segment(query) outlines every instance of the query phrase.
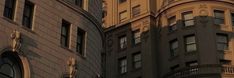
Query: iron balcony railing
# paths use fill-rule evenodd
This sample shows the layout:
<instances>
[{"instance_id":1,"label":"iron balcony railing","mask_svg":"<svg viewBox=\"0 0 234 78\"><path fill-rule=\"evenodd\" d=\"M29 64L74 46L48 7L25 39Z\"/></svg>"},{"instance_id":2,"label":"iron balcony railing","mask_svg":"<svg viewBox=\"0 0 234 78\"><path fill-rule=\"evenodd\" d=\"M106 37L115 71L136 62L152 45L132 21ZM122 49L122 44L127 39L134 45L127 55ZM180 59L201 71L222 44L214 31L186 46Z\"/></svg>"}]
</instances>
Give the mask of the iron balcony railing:
<instances>
[{"instance_id":1,"label":"iron balcony railing","mask_svg":"<svg viewBox=\"0 0 234 78\"><path fill-rule=\"evenodd\" d=\"M222 74L227 75L234 75L234 66L232 65L220 65L216 64L218 65L202 65L187 67L177 70L173 71L170 72L165 75L164 74L164 78L187 78L191 77L194 78L198 78L202 76L205 77L203 76L219 75L221 76Z\"/></svg>"}]
</instances>

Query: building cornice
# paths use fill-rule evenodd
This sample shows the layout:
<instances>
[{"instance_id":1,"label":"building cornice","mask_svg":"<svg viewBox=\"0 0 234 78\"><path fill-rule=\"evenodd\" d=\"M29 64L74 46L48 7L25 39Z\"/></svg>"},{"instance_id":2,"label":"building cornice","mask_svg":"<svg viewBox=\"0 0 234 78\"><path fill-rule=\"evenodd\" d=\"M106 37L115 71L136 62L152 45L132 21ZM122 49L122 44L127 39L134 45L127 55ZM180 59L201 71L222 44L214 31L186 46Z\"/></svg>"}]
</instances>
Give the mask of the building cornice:
<instances>
[{"instance_id":1,"label":"building cornice","mask_svg":"<svg viewBox=\"0 0 234 78\"><path fill-rule=\"evenodd\" d=\"M229 4L234 5L234 1L232 0L179 0L181 1L176 1L171 3L167 5L165 5L158 10L155 15L156 19L157 18L163 13L169 9L173 8L173 7L185 4L195 2L207 1L218 2L228 3Z\"/></svg>"},{"instance_id":2,"label":"building cornice","mask_svg":"<svg viewBox=\"0 0 234 78\"><path fill-rule=\"evenodd\" d=\"M116 24L105 29L104 28L104 32L107 32L112 31L119 28L131 23L142 19L148 17L154 17L155 14L152 12L147 12L145 13L144 13L137 17L133 18L130 19L124 22Z\"/></svg>"}]
</instances>

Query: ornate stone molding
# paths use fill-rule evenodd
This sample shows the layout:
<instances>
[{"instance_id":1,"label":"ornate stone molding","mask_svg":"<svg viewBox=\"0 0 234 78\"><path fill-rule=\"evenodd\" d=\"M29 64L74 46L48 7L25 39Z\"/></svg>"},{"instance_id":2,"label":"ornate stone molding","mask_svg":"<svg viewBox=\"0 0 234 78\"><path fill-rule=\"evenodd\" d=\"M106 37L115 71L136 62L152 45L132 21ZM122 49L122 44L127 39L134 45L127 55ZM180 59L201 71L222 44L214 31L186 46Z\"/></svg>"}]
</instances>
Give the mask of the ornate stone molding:
<instances>
[{"instance_id":1,"label":"ornate stone molding","mask_svg":"<svg viewBox=\"0 0 234 78\"><path fill-rule=\"evenodd\" d=\"M12 34L11 33L12 45L11 43L12 51L15 52L20 52L21 44L21 33L18 31L14 30Z\"/></svg>"},{"instance_id":2,"label":"ornate stone molding","mask_svg":"<svg viewBox=\"0 0 234 78\"><path fill-rule=\"evenodd\" d=\"M67 66L68 71L67 69L65 76L66 74L65 78L75 78L76 77L77 69L77 63L75 58L71 57L70 57L67 62L68 68Z\"/></svg>"}]
</instances>

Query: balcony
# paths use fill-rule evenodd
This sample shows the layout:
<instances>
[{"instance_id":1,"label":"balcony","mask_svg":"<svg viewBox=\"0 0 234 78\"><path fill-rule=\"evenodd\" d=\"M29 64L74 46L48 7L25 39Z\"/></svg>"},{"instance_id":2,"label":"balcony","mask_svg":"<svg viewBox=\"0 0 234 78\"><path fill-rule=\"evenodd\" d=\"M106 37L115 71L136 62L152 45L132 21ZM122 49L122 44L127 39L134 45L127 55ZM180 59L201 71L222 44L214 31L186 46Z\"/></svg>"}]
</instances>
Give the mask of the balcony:
<instances>
[{"instance_id":1,"label":"balcony","mask_svg":"<svg viewBox=\"0 0 234 78\"><path fill-rule=\"evenodd\" d=\"M163 76L165 77L162 78L186 78L193 77L191 78L207 77L216 77L214 76L219 77L221 76L226 77L234 77L234 66L228 65L222 65L224 66L218 65L198 65L200 66L195 66L187 67L174 71L170 72Z\"/></svg>"},{"instance_id":2,"label":"balcony","mask_svg":"<svg viewBox=\"0 0 234 78\"><path fill-rule=\"evenodd\" d=\"M225 77L229 77L233 78L234 76L234 66L230 65L223 65L222 68L222 76Z\"/></svg>"}]
</instances>

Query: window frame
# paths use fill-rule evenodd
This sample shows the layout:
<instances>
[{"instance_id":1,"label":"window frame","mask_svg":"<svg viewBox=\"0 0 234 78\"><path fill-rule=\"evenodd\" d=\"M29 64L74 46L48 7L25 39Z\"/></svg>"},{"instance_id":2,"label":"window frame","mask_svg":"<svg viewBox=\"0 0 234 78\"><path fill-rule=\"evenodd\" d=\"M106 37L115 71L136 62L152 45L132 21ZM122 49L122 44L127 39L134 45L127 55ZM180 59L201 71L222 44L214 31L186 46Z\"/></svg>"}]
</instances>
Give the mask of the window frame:
<instances>
[{"instance_id":1,"label":"window frame","mask_svg":"<svg viewBox=\"0 0 234 78\"><path fill-rule=\"evenodd\" d=\"M187 12L183 12L182 15L183 23L184 27L194 26L195 25L194 14L193 16L193 11L185 11ZM188 21L192 21L193 24L191 25L186 25L186 22L190 22ZM191 14L192 16L192 18L185 18L187 14L188 15Z\"/></svg>"},{"instance_id":2,"label":"window frame","mask_svg":"<svg viewBox=\"0 0 234 78\"><path fill-rule=\"evenodd\" d=\"M192 52L198 51L197 50L197 43L195 34L190 34L192 35L188 35L184 36L185 48L185 52L189 52L187 53ZM189 51L188 50L189 45L190 46L195 46L195 50ZM194 37L194 42L188 42L188 39L192 37Z\"/></svg>"},{"instance_id":3,"label":"window frame","mask_svg":"<svg viewBox=\"0 0 234 78\"><path fill-rule=\"evenodd\" d=\"M141 52L137 52L137 53L132 54L132 59L133 57L132 63L133 61L133 67L134 69L138 69L142 67L142 56ZM137 68L137 64L140 64L139 68L138 66ZM137 58L138 55L139 57L139 59L135 59Z\"/></svg>"},{"instance_id":4,"label":"window frame","mask_svg":"<svg viewBox=\"0 0 234 78\"><path fill-rule=\"evenodd\" d=\"M62 47L64 47L69 48L70 42L70 34L71 30L70 32L71 24L71 23L63 19L62 21L61 32L61 36L60 43ZM65 28L65 33L67 34L63 34L63 28ZM63 39L66 39L64 40L65 42L63 45Z\"/></svg>"},{"instance_id":5,"label":"window frame","mask_svg":"<svg viewBox=\"0 0 234 78\"><path fill-rule=\"evenodd\" d=\"M119 37L119 42L118 40L120 50L124 50L127 49L128 45L127 43L128 39L127 41L127 35L123 35ZM124 42L121 41L122 39L123 41ZM122 48L122 46L123 46L123 47Z\"/></svg>"},{"instance_id":6,"label":"window frame","mask_svg":"<svg viewBox=\"0 0 234 78\"><path fill-rule=\"evenodd\" d=\"M215 10L213 11L214 15L214 24L219 25L221 24L225 24L225 11L221 10ZM220 16L216 16L217 14L217 13L222 14L221 18ZM215 21L219 20L219 22L222 21L222 23L218 23ZM223 18L222 19L222 17L223 17Z\"/></svg>"},{"instance_id":7,"label":"window frame","mask_svg":"<svg viewBox=\"0 0 234 78\"><path fill-rule=\"evenodd\" d=\"M171 57L177 56L178 54L179 44L178 39L173 39L175 40L172 40L168 43L170 43L170 51ZM175 44L177 44L177 47L175 48L173 48L174 43Z\"/></svg>"},{"instance_id":8,"label":"window frame","mask_svg":"<svg viewBox=\"0 0 234 78\"><path fill-rule=\"evenodd\" d=\"M234 27L234 13L231 13L231 17L232 27Z\"/></svg>"},{"instance_id":9,"label":"window frame","mask_svg":"<svg viewBox=\"0 0 234 78\"><path fill-rule=\"evenodd\" d=\"M118 63L119 72L120 74L124 74L127 73L128 70L127 65L128 65L127 58L125 57L121 58L118 60L119 65Z\"/></svg>"},{"instance_id":10,"label":"window frame","mask_svg":"<svg viewBox=\"0 0 234 78\"><path fill-rule=\"evenodd\" d=\"M128 17L127 14L127 10L125 10L119 13L119 21L122 22L126 21L127 17Z\"/></svg>"},{"instance_id":11,"label":"window frame","mask_svg":"<svg viewBox=\"0 0 234 78\"><path fill-rule=\"evenodd\" d=\"M32 29L32 27L34 15L35 4L29 1L30 0L25 0L24 8L23 13L22 21L22 25L30 29ZM25 10L29 10L29 15L26 15L26 13L27 11ZM28 21L29 22L26 21L27 19Z\"/></svg>"},{"instance_id":12,"label":"window frame","mask_svg":"<svg viewBox=\"0 0 234 78\"><path fill-rule=\"evenodd\" d=\"M139 5L137 5L133 7L132 10L132 16L135 17L141 14L141 6Z\"/></svg>"},{"instance_id":13,"label":"window frame","mask_svg":"<svg viewBox=\"0 0 234 78\"><path fill-rule=\"evenodd\" d=\"M140 29L136 29L138 30L135 30L131 33L133 33L133 44L136 45L140 43L141 43L141 34Z\"/></svg>"},{"instance_id":14,"label":"window frame","mask_svg":"<svg viewBox=\"0 0 234 78\"><path fill-rule=\"evenodd\" d=\"M172 16L167 19L168 23L168 28L169 32L171 32L177 30L177 28L176 23L177 25L176 15Z\"/></svg>"},{"instance_id":15,"label":"window frame","mask_svg":"<svg viewBox=\"0 0 234 78\"><path fill-rule=\"evenodd\" d=\"M12 0L12 2L9 0L5 0L5 4L4 8L3 12L4 10L3 15L3 16L12 20L14 19L15 15L16 1L17 0ZM9 1L9 2L8 3L8 1ZM11 3L13 4L10 4ZM7 5L8 4L10 5ZM13 6L10 6L11 5Z\"/></svg>"},{"instance_id":16,"label":"window frame","mask_svg":"<svg viewBox=\"0 0 234 78\"><path fill-rule=\"evenodd\" d=\"M229 44L227 43L229 43L228 39L229 41L228 36L229 35L221 33L217 33L216 36L216 40L217 38L216 43L217 47L216 45L218 51L224 51L229 49ZM225 45L226 47L226 49L219 49L218 45L219 46L220 45ZM219 37L225 37L226 39L226 41L219 41Z\"/></svg>"},{"instance_id":17,"label":"window frame","mask_svg":"<svg viewBox=\"0 0 234 78\"><path fill-rule=\"evenodd\" d=\"M85 48L86 38L86 34L87 32L82 29L78 27L77 28L77 36L76 49L76 53L77 51L80 55L84 56L85 54ZM80 39L79 36L79 35L83 36L80 38L82 39L80 43L78 39ZM80 52L78 48L78 46L80 49ZM79 46L79 45L80 45L81 46Z\"/></svg>"}]
</instances>

